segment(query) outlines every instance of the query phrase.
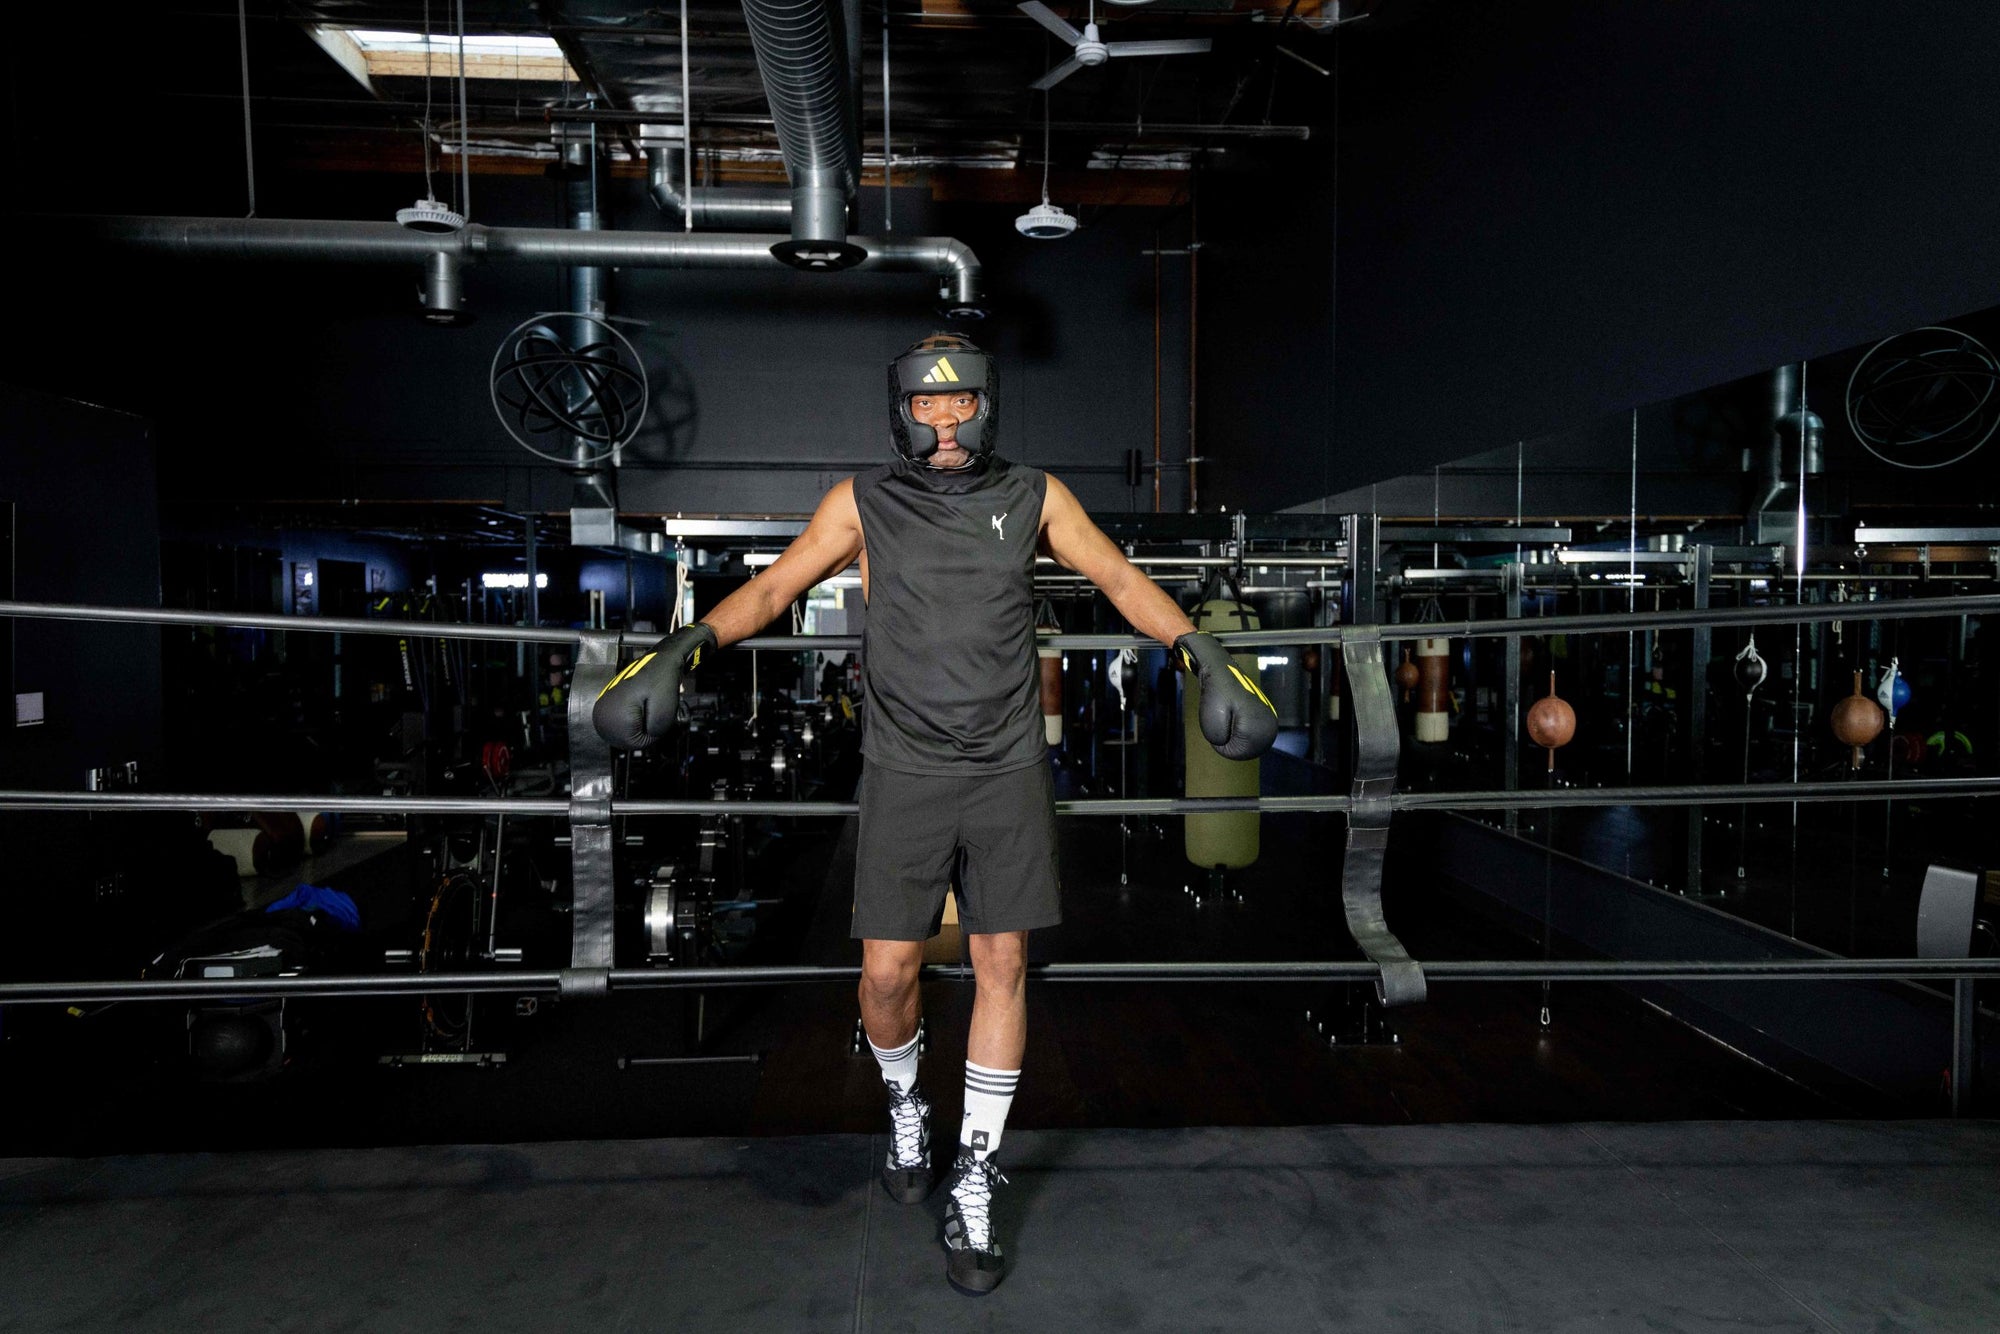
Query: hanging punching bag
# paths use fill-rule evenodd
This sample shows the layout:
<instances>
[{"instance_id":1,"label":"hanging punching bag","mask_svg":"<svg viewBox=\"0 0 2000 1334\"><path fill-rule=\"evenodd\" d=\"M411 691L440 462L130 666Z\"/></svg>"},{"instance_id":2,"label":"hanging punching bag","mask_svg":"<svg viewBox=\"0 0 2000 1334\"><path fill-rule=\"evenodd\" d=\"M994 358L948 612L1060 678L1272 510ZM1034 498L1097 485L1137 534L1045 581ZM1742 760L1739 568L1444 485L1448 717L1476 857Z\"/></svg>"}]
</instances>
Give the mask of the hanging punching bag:
<instances>
[{"instance_id":1,"label":"hanging punching bag","mask_svg":"<svg viewBox=\"0 0 2000 1334\"><path fill-rule=\"evenodd\" d=\"M1037 646L1039 691L1045 731L1045 741L1048 746L1054 747L1062 745L1064 728L1061 650L1042 642L1056 634L1055 629L1037 629Z\"/></svg>"},{"instance_id":2,"label":"hanging punching bag","mask_svg":"<svg viewBox=\"0 0 2000 1334\"><path fill-rule=\"evenodd\" d=\"M1417 742L1437 743L1449 740L1449 640L1442 638L1427 638L1418 641L1416 648L1418 673L1416 709L1413 723L1414 737Z\"/></svg>"},{"instance_id":3,"label":"hanging punching bag","mask_svg":"<svg viewBox=\"0 0 2000 1334\"><path fill-rule=\"evenodd\" d=\"M1186 794L1189 798L1259 795L1259 761L1230 761L1217 754L1204 736L1199 725L1200 686L1194 676L1181 675ZM1255 811L1189 815L1184 820L1185 853L1192 864L1209 870L1218 866L1235 869L1254 864L1260 852L1260 814ZM1259 629L1259 618L1248 606L1213 589L1219 595L1204 601L1190 615L1196 629L1213 634ZM1233 661L1250 680L1257 680L1256 652L1232 653Z\"/></svg>"}]
</instances>

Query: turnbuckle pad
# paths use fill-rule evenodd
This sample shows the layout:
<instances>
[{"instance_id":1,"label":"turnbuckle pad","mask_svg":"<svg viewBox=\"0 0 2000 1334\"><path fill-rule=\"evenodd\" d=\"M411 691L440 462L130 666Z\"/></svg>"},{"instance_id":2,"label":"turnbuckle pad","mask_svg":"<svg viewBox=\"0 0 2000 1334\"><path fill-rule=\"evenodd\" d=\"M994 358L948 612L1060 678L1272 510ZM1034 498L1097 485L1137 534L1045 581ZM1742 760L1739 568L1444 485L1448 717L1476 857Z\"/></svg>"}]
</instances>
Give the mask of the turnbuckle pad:
<instances>
[{"instance_id":1,"label":"turnbuckle pad","mask_svg":"<svg viewBox=\"0 0 2000 1334\"><path fill-rule=\"evenodd\" d=\"M1375 992L1384 1007L1414 1004L1427 998L1427 984L1421 969L1387 925L1381 897L1400 741L1390 686L1382 655L1379 633L1374 626L1351 626L1344 629L1341 647L1348 683L1356 741L1342 884L1343 911L1350 933L1367 958L1380 969Z\"/></svg>"},{"instance_id":2,"label":"turnbuckle pad","mask_svg":"<svg viewBox=\"0 0 2000 1334\"><path fill-rule=\"evenodd\" d=\"M610 970L606 968L589 968L567 967L558 971L558 996L562 999L594 999L608 996L610 989Z\"/></svg>"}]
</instances>

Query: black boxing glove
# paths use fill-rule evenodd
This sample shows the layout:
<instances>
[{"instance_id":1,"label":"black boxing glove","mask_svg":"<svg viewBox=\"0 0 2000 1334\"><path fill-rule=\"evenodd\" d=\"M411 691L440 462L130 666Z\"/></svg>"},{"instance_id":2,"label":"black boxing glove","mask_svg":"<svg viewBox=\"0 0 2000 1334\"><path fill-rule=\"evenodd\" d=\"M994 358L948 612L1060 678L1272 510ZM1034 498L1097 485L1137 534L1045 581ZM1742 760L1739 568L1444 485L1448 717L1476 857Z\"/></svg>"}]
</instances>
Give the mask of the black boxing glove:
<instances>
[{"instance_id":1,"label":"black boxing glove","mask_svg":"<svg viewBox=\"0 0 2000 1334\"><path fill-rule=\"evenodd\" d=\"M1224 759L1243 760L1258 758L1272 746L1279 727L1274 707L1255 682L1237 667L1226 648L1211 635L1195 630L1175 640L1173 646L1183 670L1196 676L1200 685L1199 722L1204 737Z\"/></svg>"},{"instance_id":2,"label":"black boxing glove","mask_svg":"<svg viewBox=\"0 0 2000 1334\"><path fill-rule=\"evenodd\" d=\"M613 748L631 750L646 748L669 733L676 722L681 681L685 673L697 667L705 649L719 648L718 636L707 624L698 622L671 633L622 671L601 691L592 709L594 730Z\"/></svg>"}]
</instances>

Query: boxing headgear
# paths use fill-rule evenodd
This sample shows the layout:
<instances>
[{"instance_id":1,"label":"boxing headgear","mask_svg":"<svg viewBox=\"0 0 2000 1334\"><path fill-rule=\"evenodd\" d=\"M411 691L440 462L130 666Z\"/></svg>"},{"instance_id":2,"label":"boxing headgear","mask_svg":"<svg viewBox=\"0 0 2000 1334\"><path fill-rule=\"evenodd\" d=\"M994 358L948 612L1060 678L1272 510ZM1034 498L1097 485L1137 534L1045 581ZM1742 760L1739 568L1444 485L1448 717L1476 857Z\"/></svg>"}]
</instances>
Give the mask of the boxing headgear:
<instances>
[{"instance_id":1,"label":"boxing headgear","mask_svg":"<svg viewBox=\"0 0 2000 1334\"><path fill-rule=\"evenodd\" d=\"M912 418L909 399L915 394L951 394L973 391L979 399L977 414L957 427L956 443L970 455L975 468L992 454L997 437L997 374L989 357L963 334L938 333L916 342L889 364L888 375L893 441L898 454L912 462L925 463L940 447L936 430Z\"/></svg>"}]
</instances>

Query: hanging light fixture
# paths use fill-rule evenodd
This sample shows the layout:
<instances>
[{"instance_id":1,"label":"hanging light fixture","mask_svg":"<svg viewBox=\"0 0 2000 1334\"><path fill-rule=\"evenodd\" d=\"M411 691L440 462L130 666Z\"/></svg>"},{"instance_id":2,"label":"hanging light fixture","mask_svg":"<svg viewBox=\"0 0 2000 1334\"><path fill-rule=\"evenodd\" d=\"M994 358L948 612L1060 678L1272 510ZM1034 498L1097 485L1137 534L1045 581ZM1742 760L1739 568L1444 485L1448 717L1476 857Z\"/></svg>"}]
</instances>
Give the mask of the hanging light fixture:
<instances>
[{"instance_id":1,"label":"hanging light fixture","mask_svg":"<svg viewBox=\"0 0 2000 1334\"><path fill-rule=\"evenodd\" d=\"M1077 227L1077 220L1049 202L1048 187L1049 172L1050 116L1047 89L1044 93L1044 148L1043 159L1044 173L1040 203L1015 219L1015 226L1021 234L1032 239L1059 239L1072 233Z\"/></svg>"},{"instance_id":2,"label":"hanging light fixture","mask_svg":"<svg viewBox=\"0 0 2000 1334\"><path fill-rule=\"evenodd\" d=\"M431 163L431 67L432 49L429 18L429 6L427 1L423 8L423 37L425 56L425 110L421 130L421 143L427 195L409 207L397 210L394 218L401 225L412 230L429 234L445 234L459 232L467 221L461 213L435 199Z\"/></svg>"}]
</instances>

